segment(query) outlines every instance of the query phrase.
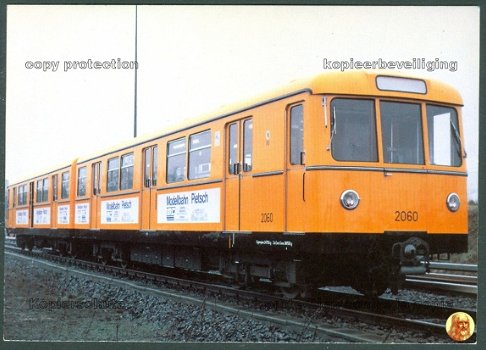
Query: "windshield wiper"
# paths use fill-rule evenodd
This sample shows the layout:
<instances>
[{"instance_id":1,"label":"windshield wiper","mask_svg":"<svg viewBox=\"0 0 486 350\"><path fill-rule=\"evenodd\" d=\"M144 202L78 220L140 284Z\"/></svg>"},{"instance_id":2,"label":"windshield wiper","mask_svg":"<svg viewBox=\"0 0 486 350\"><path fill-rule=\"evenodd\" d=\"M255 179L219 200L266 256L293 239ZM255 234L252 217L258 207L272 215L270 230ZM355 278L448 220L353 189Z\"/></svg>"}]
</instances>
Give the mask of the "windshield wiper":
<instances>
[{"instance_id":1,"label":"windshield wiper","mask_svg":"<svg viewBox=\"0 0 486 350\"><path fill-rule=\"evenodd\" d=\"M329 144L327 148L328 151L331 150L331 149L333 138L336 133L336 111L334 106L333 108L333 112L331 118L331 135Z\"/></svg>"},{"instance_id":2,"label":"windshield wiper","mask_svg":"<svg viewBox=\"0 0 486 350\"><path fill-rule=\"evenodd\" d=\"M453 134L456 141L456 149L460 158L462 157L461 150L462 148L463 150L461 139L458 131L452 120L450 120L450 124L453 130ZM466 153L464 149L464 158L466 158Z\"/></svg>"}]
</instances>

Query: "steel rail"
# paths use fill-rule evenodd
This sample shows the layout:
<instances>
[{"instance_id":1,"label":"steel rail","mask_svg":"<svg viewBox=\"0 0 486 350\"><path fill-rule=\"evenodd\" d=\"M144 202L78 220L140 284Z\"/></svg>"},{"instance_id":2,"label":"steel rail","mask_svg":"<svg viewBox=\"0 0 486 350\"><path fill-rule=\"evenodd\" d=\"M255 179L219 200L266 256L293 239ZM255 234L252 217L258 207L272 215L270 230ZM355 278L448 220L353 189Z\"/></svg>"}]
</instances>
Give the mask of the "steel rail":
<instances>
[{"instance_id":1,"label":"steel rail","mask_svg":"<svg viewBox=\"0 0 486 350\"><path fill-rule=\"evenodd\" d=\"M117 276L125 276L129 278L138 278L154 282L160 286L169 286L173 289L183 288L218 294L232 295L236 300L247 299L262 302L268 302L283 310L299 308L309 310L314 314L324 311L337 316L354 319L359 318L361 322L363 317L381 325L386 324L392 327L396 326L429 332L444 336L444 325L418 319L412 319L385 315L381 312L377 313L326 304L309 302L297 300L288 300L268 294L209 283L201 282L135 270L125 269L119 267L99 264L94 262L69 258L36 251L30 252L14 248L5 247L10 250L20 251L22 256L26 256L33 259L45 259L64 264L77 266L97 272L105 272ZM342 332L339 328L333 329L327 325L321 326L316 319L311 322L292 319L285 313L285 317L266 314L239 308L235 312L246 316L295 327L305 327L335 338L356 342L374 342L378 340L368 334L368 338L362 335L349 334L349 330ZM190 302L193 297L177 293L169 292L169 296L176 297ZM219 305L216 301L211 303L221 310L231 311L232 307L225 305ZM122 279L116 279L112 277L108 280L132 286L133 283ZM160 289L150 288L152 292ZM149 288L139 286L135 288Z\"/></svg>"}]
</instances>

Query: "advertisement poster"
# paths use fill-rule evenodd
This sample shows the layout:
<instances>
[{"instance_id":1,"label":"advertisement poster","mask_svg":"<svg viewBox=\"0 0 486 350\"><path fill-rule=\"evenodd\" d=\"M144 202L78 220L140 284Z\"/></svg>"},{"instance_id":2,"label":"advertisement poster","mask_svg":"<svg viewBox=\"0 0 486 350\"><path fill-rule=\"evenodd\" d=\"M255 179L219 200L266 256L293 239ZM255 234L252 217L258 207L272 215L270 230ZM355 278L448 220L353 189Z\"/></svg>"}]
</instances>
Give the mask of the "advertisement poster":
<instances>
[{"instance_id":1,"label":"advertisement poster","mask_svg":"<svg viewBox=\"0 0 486 350\"><path fill-rule=\"evenodd\" d=\"M28 210L17 210L16 213L16 224L19 225L26 225L28 222Z\"/></svg>"},{"instance_id":2,"label":"advertisement poster","mask_svg":"<svg viewBox=\"0 0 486 350\"><path fill-rule=\"evenodd\" d=\"M75 211L75 224L88 224L89 222L89 203L83 203L81 204L76 204Z\"/></svg>"},{"instance_id":3,"label":"advertisement poster","mask_svg":"<svg viewBox=\"0 0 486 350\"><path fill-rule=\"evenodd\" d=\"M102 202L101 211L101 224L133 224L138 223L139 209L139 198L124 198L126 199L104 201Z\"/></svg>"},{"instance_id":4,"label":"advertisement poster","mask_svg":"<svg viewBox=\"0 0 486 350\"><path fill-rule=\"evenodd\" d=\"M60 224L69 224L70 219L69 214L70 216L70 210L69 205L62 205L58 207L57 218L57 223Z\"/></svg>"},{"instance_id":5,"label":"advertisement poster","mask_svg":"<svg viewBox=\"0 0 486 350\"><path fill-rule=\"evenodd\" d=\"M39 208L34 210L34 224L39 225L45 225L50 224L50 209L51 208L48 207L44 208Z\"/></svg>"},{"instance_id":6,"label":"advertisement poster","mask_svg":"<svg viewBox=\"0 0 486 350\"><path fill-rule=\"evenodd\" d=\"M157 209L158 223L220 223L220 188L210 189L164 194L159 194Z\"/></svg>"}]
</instances>

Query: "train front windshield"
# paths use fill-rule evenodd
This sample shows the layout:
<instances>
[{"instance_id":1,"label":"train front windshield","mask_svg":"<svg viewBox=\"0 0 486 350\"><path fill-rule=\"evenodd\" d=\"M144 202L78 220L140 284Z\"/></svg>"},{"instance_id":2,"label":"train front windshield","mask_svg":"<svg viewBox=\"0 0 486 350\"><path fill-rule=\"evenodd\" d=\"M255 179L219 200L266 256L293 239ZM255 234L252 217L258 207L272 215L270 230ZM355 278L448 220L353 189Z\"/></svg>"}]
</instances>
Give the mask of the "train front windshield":
<instances>
[{"instance_id":1,"label":"train front windshield","mask_svg":"<svg viewBox=\"0 0 486 350\"><path fill-rule=\"evenodd\" d=\"M378 157L376 109L374 100L364 99L334 98L331 103L331 133L332 155L337 161L378 162ZM381 118L381 134L384 163L421 165L425 165L424 148L424 133L422 125L421 103L415 103L388 101L380 101L379 106ZM461 166L461 146L457 113L453 108L427 104L426 111L429 153L430 163L434 165L455 166Z\"/></svg>"}]
</instances>

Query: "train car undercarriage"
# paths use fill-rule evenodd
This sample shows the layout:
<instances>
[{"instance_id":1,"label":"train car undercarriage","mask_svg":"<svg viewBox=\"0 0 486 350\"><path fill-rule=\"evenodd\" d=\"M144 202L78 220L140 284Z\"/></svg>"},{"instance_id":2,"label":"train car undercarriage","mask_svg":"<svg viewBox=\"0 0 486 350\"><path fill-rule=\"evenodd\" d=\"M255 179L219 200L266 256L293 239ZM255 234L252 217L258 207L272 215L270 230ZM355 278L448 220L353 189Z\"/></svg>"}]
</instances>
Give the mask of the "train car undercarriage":
<instances>
[{"instance_id":1,"label":"train car undercarriage","mask_svg":"<svg viewBox=\"0 0 486 350\"><path fill-rule=\"evenodd\" d=\"M318 288L324 286L351 286L359 292L372 297L380 296L388 287L396 294L406 274L421 274L427 271L429 255L467 251L467 235L438 235L428 236L424 233L388 233L380 235L322 234L289 235L278 233L261 233L209 232L205 233L181 232L105 231L101 232L64 230L53 232L49 230L11 229L10 233L16 234L18 247L31 250L35 247L49 247L62 254L80 258L95 259L105 264L117 264L124 268L134 263L184 270L217 274L244 286L260 282L270 283L281 290L286 297L309 296Z\"/></svg>"}]
</instances>

